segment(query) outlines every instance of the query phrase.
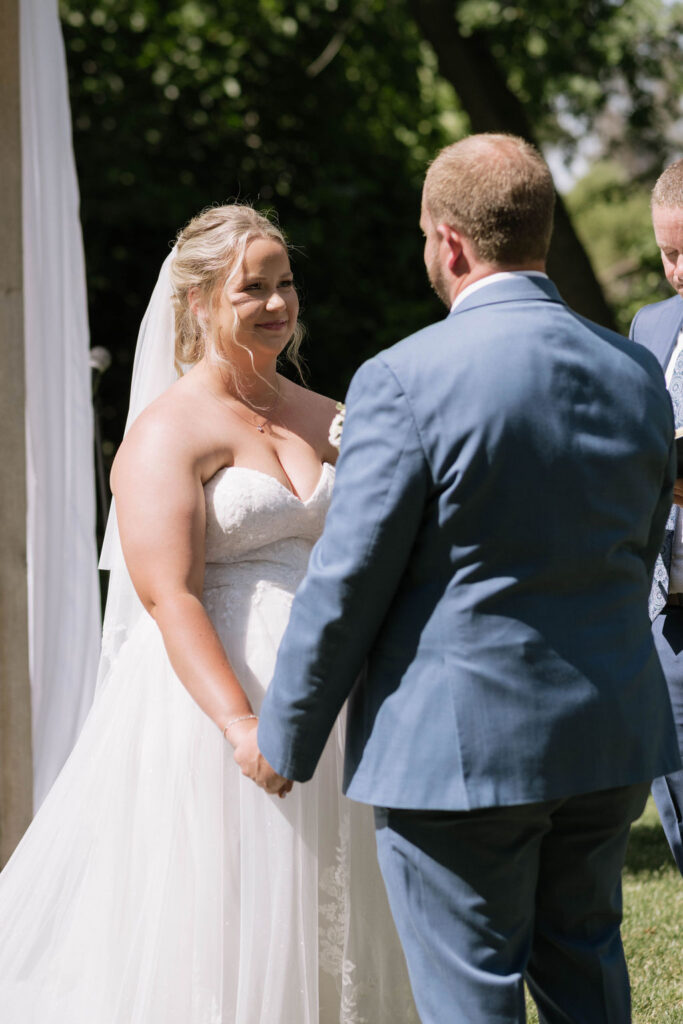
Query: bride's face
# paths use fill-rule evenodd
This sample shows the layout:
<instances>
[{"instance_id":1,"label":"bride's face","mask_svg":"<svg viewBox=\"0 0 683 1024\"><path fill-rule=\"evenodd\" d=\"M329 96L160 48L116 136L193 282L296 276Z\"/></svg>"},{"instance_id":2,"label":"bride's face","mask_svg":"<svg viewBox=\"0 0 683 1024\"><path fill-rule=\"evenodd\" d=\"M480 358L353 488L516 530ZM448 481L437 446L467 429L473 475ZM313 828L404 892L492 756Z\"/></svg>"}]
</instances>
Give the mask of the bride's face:
<instances>
[{"instance_id":1,"label":"bride's face","mask_svg":"<svg viewBox=\"0 0 683 1024\"><path fill-rule=\"evenodd\" d=\"M254 239L247 247L243 264L234 278L227 283L221 294L217 310L216 325L219 345L226 355L234 354L234 345L246 347L254 354L279 355L293 334L298 315L299 305L288 257L283 246L273 239Z\"/></svg>"}]
</instances>

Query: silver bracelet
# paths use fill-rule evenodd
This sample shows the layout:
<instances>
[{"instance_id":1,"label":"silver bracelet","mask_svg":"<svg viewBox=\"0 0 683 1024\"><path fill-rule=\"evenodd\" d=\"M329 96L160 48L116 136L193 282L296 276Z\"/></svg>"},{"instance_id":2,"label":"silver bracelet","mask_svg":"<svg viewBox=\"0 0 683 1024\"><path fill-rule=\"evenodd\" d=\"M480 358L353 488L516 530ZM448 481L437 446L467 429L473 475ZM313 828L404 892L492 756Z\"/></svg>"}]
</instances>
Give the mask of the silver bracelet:
<instances>
[{"instance_id":1,"label":"silver bracelet","mask_svg":"<svg viewBox=\"0 0 683 1024\"><path fill-rule=\"evenodd\" d=\"M254 719L257 720L258 716L252 713L250 714L243 715L232 719L227 723L223 729L224 738L228 738L226 734L229 728L235 724L248 720Z\"/></svg>"}]
</instances>

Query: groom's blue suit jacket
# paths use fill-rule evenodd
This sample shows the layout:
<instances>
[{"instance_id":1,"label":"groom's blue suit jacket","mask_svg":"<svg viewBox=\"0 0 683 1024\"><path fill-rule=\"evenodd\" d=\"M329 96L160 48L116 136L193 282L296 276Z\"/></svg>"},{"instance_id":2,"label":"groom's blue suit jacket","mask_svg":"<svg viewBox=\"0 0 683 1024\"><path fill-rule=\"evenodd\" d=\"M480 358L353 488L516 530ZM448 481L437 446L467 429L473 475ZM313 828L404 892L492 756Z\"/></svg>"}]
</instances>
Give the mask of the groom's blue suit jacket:
<instances>
[{"instance_id":1,"label":"groom's blue suit jacket","mask_svg":"<svg viewBox=\"0 0 683 1024\"><path fill-rule=\"evenodd\" d=\"M670 504L673 479L672 414L660 367L650 352L573 314L547 279L519 276L490 284L467 296L453 314L364 363L351 384L335 488L323 536L313 550L308 575L300 588L261 714L258 735L263 754L280 773L297 781L310 778L336 716L349 695L345 792L360 801L401 808L460 809L531 802L633 783L676 769L679 760L669 701L651 635L646 605L651 575Z\"/></svg>"}]
</instances>

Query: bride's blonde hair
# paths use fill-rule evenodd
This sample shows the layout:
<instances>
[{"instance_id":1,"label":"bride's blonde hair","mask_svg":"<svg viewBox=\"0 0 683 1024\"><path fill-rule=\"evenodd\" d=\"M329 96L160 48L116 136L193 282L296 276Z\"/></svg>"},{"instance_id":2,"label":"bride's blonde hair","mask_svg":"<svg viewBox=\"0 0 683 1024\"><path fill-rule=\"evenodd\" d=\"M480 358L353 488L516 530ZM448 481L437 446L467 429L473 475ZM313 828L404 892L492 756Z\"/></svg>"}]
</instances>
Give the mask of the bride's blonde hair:
<instances>
[{"instance_id":1,"label":"bride's blonde hair","mask_svg":"<svg viewBox=\"0 0 683 1024\"><path fill-rule=\"evenodd\" d=\"M288 247L284 235L273 221L246 204L233 203L206 209L188 223L179 233L176 240L176 251L170 269L175 317L175 360L178 370L198 362L207 352L208 327L191 308L189 296L192 290L199 300L195 305L207 310L213 310L222 291L241 270L247 247L252 240L260 238L275 240L287 253ZM304 334L304 327L298 320L285 353L301 375L302 369L299 351ZM223 361L221 354L214 350L215 357Z\"/></svg>"}]
</instances>

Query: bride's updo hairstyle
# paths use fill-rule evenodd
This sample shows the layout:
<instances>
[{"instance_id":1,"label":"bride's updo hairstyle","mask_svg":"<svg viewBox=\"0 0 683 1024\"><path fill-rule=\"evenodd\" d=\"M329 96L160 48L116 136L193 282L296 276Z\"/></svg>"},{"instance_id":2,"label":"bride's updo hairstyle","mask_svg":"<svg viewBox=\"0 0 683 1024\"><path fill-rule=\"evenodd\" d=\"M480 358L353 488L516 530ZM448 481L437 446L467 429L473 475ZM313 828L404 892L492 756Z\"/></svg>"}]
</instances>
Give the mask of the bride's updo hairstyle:
<instances>
[{"instance_id":1,"label":"bride's updo hairstyle","mask_svg":"<svg viewBox=\"0 0 683 1024\"><path fill-rule=\"evenodd\" d=\"M287 243L281 231L271 220L248 205L235 203L206 209L187 224L177 236L176 251L170 269L175 317L175 362L179 372L199 361L208 351L221 361L225 358L211 343L210 322L203 321L190 307L189 293L194 290L202 309L213 311L219 302L222 291L240 273L249 243L256 239L272 239L288 251ZM303 327L298 321L286 350L287 357L301 375L299 350L304 333Z\"/></svg>"}]
</instances>

